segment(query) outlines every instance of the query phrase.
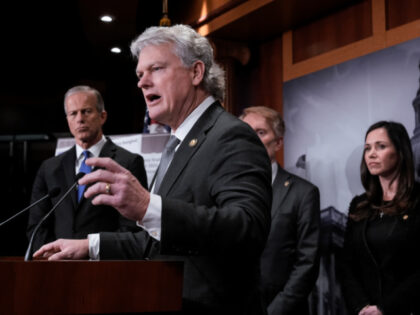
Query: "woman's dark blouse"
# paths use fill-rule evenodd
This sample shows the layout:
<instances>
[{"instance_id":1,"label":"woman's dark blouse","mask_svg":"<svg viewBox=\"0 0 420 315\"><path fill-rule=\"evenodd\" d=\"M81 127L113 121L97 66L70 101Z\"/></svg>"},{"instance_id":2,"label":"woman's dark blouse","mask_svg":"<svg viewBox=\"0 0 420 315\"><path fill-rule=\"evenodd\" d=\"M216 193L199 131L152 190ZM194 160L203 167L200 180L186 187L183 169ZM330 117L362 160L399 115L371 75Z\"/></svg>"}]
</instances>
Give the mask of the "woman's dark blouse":
<instances>
[{"instance_id":1,"label":"woman's dark blouse","mask_svg":"<svg viewBox=\"0 0 420 315\"><path fill-rule=\"evenodd\" d=\"M392 230L393 225L396 224L397 216L383 215L382 217L378 216L367 222L366 236L367 244L372 253L372 254L376 261L380 266L386 257L388 250L388 244L387 239L389 234Z\"/></svg>"},{"instance_id":2,"label":"woman's dark blouse","mask_svg":"<svg viewBox=\"0 0 420 315\"><path fill-rule=\"evenodd\" d=\"M343 252L340 267L343 292L350 314L357 314L366 305L377 305L382 311L384 315L391 315L420 314L420 203L402 213L394 216L387 215L356 221L349 218L347 225ZM365 194L354 198L350 205L349 214L354 213L356 205L366 198ZM416 196L420 196L420 185L416 183L415 192Z\"/></svg>"}]
</instances>

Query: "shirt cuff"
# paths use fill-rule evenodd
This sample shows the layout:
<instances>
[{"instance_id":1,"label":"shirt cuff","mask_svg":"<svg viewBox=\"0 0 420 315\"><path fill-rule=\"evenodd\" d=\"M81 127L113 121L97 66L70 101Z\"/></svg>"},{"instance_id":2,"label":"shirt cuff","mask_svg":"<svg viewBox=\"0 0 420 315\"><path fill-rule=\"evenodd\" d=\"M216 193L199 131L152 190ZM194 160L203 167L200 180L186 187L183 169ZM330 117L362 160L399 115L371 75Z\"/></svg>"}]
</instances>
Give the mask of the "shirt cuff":
<instances>
[{"instance_id":1,"label":"shirt cuff","mask_svg":"<svg viewBox=\"0 0 420 315\"><path fill-rule=\"evenodd\" d=\"M148 207L144 216L141 222L137 221L137 225L141 227L148 232L150 236L159 241L160 241L161 231L161 222L162 204L162 200L160 196L154 194L150 194L150 201Z\"/></svg>"},{"instance_id":2,"label":"shirt cuff","mask_svg":"<svg viewBox=\"0 0 420 315\"><path fill-rule=\"evenodd\" d=\"M99 255L100 241L100 237L98 233L94 234L88 234L89 248L89 256L91 260L98 260L100 259Z\"/></svg>"}]
</instances>

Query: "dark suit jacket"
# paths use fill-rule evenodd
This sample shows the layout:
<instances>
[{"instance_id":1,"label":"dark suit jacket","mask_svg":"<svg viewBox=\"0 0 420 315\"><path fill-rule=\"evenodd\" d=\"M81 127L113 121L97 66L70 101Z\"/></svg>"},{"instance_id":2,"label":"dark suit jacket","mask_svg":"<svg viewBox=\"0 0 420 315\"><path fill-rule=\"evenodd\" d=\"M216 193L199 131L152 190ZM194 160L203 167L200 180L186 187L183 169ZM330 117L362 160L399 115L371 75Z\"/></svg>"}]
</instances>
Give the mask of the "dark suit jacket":
<instances>
[{"instance_id":1,"label":"dark suit jacket","mask_svg":"<svg viewBox=\"0 0 420 315\"><path fill-rule=\"evenodd\" d=\"M319 192L317 187L305 180L287 172L278 165L278 172L273 183L273 202L271 210L272 221L269 237L261 259L262 288L264 299L268 307L268 314L285 315L295 314L302 315L309 313L307 298L314 286L318 274L319 264L320 208Z\"/></svg>"},{"instance_id":2,"label":"dark suit jacket","mask_svg":"<svg viewBox=\"0 0 420 315\"><path fill-rule=\"evenodd\" d=\"M249 126L224 111L217 101L205 111L180 145L169 167L158 193L162 198L161 241L157 242L144 232L136 233L100 233L100 259L130 258L135 259L172 259L184 261L184 312L195 314L250 314L257 315L264 312L257 289L259 259L269 231L271 198L271 171L269 159L265 150L255 133Z\"/></svg>"},{"instance_id":3,"label":"dark suit jacket","mask_svg":"<svg viewBox=\"0 0 420 315\"><path fill-rule=\"evenodd\" d=\"M122 217L114 208L106 206L93 206L90 199L83 198L79 204L77 200L77 190L75 189L63 202L50 217L40 228L34 241L34 251L44 244L59 238L68 238L73 239L86 238L88 233L95 233L103 231L135 231L139 230L134 222ZM59 155L46 160L42 164L34 181L31 198L32 202L42 197L55 187L60 187L60 194L51 200L44 202L30 210L27 231L28 238L30 238L34 228L41 219L61 197L75 181L75 170L76 150L73 146L71 149ZM108 138L100 153L100 157L109 157L128 169L133 175L137 177L144 187L147 187L147 178L142 157L132 153L115 144Z\"/></svg>"},{"instance_id":4,"label":"dark suit jacket","mask_svg":"<svg viewBox=\"0 0 420 315\"><path fill-rule=\"evenodd\" d=\"M395 216L388 233L384 236L386 244L386 252L381 262L375 260L366 238L366 231L368 227L368 218L358 221L348 220L346 231L341 273L343 292L350 314L356 314L367 304L379 306L385 315L397 315L420 314L420 204L418 202L417 206L400 215ZM366 198L366 194L354 198L350 205L349 213L353 213L357 204L362 200ZM415 194L420 197L420 186L417 184Z\"/></svg>"}]
</instances>

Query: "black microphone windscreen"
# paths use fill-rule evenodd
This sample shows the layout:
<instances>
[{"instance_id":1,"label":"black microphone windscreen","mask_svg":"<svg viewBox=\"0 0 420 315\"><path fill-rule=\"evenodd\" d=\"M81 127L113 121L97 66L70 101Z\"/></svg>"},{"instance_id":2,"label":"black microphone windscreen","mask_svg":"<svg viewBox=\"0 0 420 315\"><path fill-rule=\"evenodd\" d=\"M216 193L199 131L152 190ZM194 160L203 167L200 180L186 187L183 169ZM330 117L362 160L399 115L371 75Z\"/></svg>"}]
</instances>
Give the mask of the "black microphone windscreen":
<instances>
[{"instance_id":1,"label":"black microphone windscreen","mask_svg":"<svg viewBox=\"0 0 420 315\"><path fill-rule=\"evenodd\" d=\"M51 189L48 194L51 197L55 197L60 193L61 189L59 187L55 187Z\"/></svg>"}]
</instances>

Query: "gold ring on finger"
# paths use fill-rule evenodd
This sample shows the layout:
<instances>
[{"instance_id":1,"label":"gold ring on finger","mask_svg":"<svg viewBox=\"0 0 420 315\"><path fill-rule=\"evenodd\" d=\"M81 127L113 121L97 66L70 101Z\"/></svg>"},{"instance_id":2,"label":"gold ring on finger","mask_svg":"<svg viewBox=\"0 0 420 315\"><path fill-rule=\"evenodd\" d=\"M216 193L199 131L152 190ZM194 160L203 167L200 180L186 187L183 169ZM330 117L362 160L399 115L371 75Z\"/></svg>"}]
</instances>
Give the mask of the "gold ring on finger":
<instances>
[{"instance_id":1,"label":"gold ring on finger","mask_svg":"<svg viewBox=\"0 0 420 315\"><path fill-rule=\"evenodd\" d=\"M105 188L105 193L109 195L111 195L111 185L110 183L106 183Z\"/></svg>"}]
</instances>

